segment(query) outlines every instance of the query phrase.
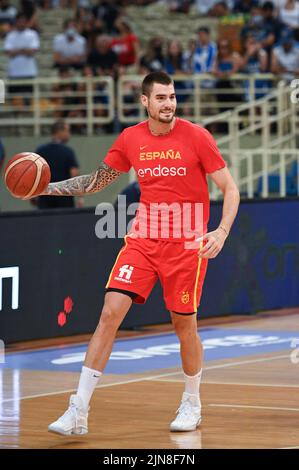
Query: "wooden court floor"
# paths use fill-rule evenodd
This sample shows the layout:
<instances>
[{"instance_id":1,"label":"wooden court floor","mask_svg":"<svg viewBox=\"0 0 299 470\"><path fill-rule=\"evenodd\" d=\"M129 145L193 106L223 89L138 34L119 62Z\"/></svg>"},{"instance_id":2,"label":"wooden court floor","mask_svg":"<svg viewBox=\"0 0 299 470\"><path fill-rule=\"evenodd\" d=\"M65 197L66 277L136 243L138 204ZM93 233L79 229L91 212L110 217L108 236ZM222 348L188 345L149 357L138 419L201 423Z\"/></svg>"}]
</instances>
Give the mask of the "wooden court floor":
<instances>
[{"instance_id":1,"label":"wooden court floor","mask_svg":"<svg viewBox=\"0 0 299 470\"><path fill-rule=\"evenodd\" d=\"M46 426L65 411L70 393L77 385L78 373L69 372L38 371L5 369L1 371L2 385L0 399L0 448L14 448L81 449L85 448L122 449L139 449L264 448L299 448L299 363L291 362L290 349L286 348L275 353L259 354L230 359L211 360L205 364L201 390L203 413L202 424L197 431L186 433L169 433L168 426L178 407L183 387L183 378L180 368L154 370L149 373L120 375L106 374L93 396L89 422L89 434L82 437L64 437L48 433ZM221 321L221 328L242 328L250 330L291 331L299 337L299 311L286 314L269 314L237 320L231 317ZM18 383L18 393L12 385ZM205 320L205 327L210 323Z\"/></svg>"}]
</instances>

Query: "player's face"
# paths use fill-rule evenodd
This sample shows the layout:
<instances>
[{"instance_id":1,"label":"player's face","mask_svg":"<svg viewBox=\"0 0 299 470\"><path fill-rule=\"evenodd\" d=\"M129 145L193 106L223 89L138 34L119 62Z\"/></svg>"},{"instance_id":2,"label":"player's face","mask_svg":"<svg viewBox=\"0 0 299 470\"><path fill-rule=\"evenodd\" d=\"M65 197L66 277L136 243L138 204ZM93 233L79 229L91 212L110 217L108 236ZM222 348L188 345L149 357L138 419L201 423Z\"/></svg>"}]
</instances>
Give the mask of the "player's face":
<instances>
[{"instance_id":1,"label":"player's face","mask_svg":"<svg viewBox=\"0 0 299 470\"><path fill-rule=\"evenodd\" d=\"M149 117L156 121L163 123L171 123L174 118L177 103L176 102L176 97L174 88L173 84L165 85L154 83L151 93L149 97L142 95L142 104L146 107Z\"/></svg>"}]
</instances>

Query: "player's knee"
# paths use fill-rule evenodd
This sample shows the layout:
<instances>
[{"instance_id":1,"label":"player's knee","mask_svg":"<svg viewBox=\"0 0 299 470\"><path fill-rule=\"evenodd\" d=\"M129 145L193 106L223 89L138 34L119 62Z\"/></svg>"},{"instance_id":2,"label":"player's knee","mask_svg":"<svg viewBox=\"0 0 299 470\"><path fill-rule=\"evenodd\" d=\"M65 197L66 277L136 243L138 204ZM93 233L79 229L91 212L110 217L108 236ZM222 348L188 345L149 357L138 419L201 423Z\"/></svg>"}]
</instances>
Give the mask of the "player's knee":
<instances>
[{"instance_id":1,"label":"player's knee","mask_svg":"<svg viewBox=\"0 0 299 470\"><path fill-rule=\"evenodd\" d=\"M178 337L182 340L186 339L187 340L194 336L197 336L197 328L195 324L187 319L188 318L180 318L182 317L174 319L173 323L175 331Z\"/></svg>"},{"instance_id":2,"label":"player's knee","mask_svg":"<svg viewBox=\"0 0 299 470\"><path fill-rule=\"evenodd\" d=\"M118 312L112 306L108 305L104 305L104 306L101 313L100 319L100 323L102 327L108 328L117 329L119 325L120 322L118 316Z\"/></svg>"}]
</instances>

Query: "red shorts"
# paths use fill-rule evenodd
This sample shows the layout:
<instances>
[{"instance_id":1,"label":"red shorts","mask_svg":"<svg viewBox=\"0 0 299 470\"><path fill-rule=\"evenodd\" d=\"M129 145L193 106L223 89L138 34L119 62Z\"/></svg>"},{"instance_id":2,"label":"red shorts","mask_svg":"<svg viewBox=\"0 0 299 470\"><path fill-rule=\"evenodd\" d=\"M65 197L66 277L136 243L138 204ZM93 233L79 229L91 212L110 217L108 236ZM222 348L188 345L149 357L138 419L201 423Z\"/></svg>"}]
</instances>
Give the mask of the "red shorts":
<instances>
[{"instance_id":1,"label":"red shorts","mask_svg":"<svg viewBox=\"0 0 299 470\"><path fill-rule=\"evenodd\" d=\"M141 304L145 302L156 282L159 278L161 283L166 309L180 313L190 313L197 312L207 267L208 260L198 256L198 249L185 249L185 242L171 242L163 240L144 238L132 238L127 235L124 244L117 257L106 285L107 289L112 288L124 290L137 294L133 301Z\"/></svg>"}]
</instances>

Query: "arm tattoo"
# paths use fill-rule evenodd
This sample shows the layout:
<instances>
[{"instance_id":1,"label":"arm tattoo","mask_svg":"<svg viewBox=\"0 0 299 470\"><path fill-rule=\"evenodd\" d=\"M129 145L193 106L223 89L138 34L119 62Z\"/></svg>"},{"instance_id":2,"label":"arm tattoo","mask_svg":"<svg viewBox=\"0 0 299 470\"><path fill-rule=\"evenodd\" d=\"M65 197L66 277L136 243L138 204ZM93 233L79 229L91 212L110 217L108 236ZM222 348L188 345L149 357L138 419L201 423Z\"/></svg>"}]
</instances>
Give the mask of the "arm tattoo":
<instances>
[{"instance_id":1,"label":"arm tattoo","mask_svg":"<svg viewBox=\"0 0 299 470\"><path fill-rule=\"evenodd\" d=\"M98 169L91 174L79 176L66 180L49 184L46 190L41 195L62 196L79 196L99 192L118 178L121 172L113 169L104 163L101 163Z\"/></svg>"}]
</instances>

